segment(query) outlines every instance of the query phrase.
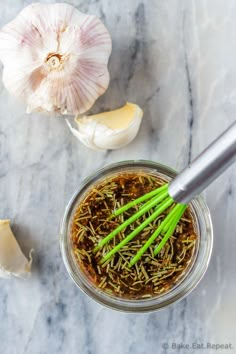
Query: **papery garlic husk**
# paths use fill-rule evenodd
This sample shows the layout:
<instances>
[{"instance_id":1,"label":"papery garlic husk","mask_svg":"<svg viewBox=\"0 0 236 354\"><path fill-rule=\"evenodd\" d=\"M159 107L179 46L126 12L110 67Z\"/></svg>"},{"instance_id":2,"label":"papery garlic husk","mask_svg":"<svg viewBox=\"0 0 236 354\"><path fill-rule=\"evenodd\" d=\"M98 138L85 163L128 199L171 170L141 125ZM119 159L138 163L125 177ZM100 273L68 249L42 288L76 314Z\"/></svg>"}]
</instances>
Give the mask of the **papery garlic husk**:
<instances>
[{"instance_id":1,"label":"papery garlic husk","mask_svg":"<svg viewBox=\"0 0 236 354\"><path fill-rule=\"evenodd\" d=\"M34 3L23 9L13 21L4 26L0 33L0 59L4 64L3 81L9 92L26 103L28 112L37 111L65 114L80 114L89 110L97 98L105 92L109 83L109 73L107 67L108 60L111 52L111 38L103 23L95 16L82 13L72 6L64 3L46 4Z\"/></svg>"},{"instance_id":2,"label":"papery garlic husk","mask_svg":"<svg viewBox=\"0 0 236 354\"><path fill-rule=\"evenodd\" d=\"M131 142L136 136L139 130L143 114L143 112L139 106L135 104L127 102L122 108L112 111L89 116L85 116L81 118L77 117L75 120L77 124L77 129L73 128L67 120L67 124L74 135L86 146L95 150L117 149L123 147Z\"/></svg>"},{"instance_id":3,"label":"papery garlic husk","mask_svg":"<svg viewBox=\"0 0 236 354\"><path fill-rule=\"evenodd\" d=\"M15 277L25 278L29 276L31 271L32 257L31 255L32 251L31 249L29 256L29 261L22 252L18 244L10 227L10 220L0 220L0 277L4 278L8 278Z\"/></svg>"}]
</instances>

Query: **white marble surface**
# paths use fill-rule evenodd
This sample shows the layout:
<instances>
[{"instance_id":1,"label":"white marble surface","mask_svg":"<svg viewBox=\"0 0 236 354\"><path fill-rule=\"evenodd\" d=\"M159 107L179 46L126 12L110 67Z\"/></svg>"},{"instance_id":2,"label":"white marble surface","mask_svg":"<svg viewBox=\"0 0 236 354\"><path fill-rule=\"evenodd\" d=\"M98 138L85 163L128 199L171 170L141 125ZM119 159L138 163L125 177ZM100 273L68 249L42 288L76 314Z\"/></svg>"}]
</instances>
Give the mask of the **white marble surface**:
<instances>
[{"instance_id":1,"label":"white marble surface","mask_svg":"<svg viewBox=\"0 0 236 354\"><path fill-rule=\"evenodd\" d=\"M125 159L152 159L180 169L236 118L236 2L232 0L139 0L112 1L108 0L69 0L82 11L98 15L104 21L111 33L113 41L113 51L110 61L111 84L106 94L95 104L93 111L116 108L128 100L136 102L144 109L144 117L140 133L131 145L118 151L96 152L88 149L82 145L70 134L63 118L44 116L40 114L27 115L23 107L0 86L0 218L12 218L13 229L26 254L32 246L35 250L32 277L28 280L0 280L0 354L7 354L78 354L153 354L178 353L171 347L173 343L232 343L235 349L217 353L236 353L235 323L236 313L235 297L236 293L236 234L235 204L236 200L236 165L208 189L205 196L212 213L215 235L213 255L206 275L192 294L182 301L160 312L140 315L132 315L114 312L95 303L80 292L68 277L60 255L58 237L59 223L67 202L84 177L96 169L113 162ZM0 0L0 25L12 19L22 7L32 2L21 0ZM181 354L202 353L202 350L182 349ZM169 343L169 349L162 348L165 342ZM216 352L211 349L204 351L208 354Z\"/></svg>"}]
</instances>

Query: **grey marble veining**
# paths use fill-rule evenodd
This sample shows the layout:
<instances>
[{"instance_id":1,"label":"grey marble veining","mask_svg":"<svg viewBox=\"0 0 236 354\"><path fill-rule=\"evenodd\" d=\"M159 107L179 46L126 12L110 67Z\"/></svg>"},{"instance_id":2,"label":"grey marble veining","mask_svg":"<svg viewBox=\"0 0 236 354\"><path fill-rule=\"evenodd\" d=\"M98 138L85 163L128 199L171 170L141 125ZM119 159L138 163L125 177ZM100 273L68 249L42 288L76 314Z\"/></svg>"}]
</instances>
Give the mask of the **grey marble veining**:
<instances>
[{"instance_id":1,"label":"grey marble veining","mask_svg":"<svg viewBox=\"0 0 236 354\"><path fill-rule=\"evenodd\" d=\"M215 235L213 255L208 271L199 285L186 299L162 311L150 314L134 315L119 313L105 308L95 303L79 291L68 277L60 255L58 237L59 224L65 205L83 178L96 169L113 162L128 159L149 159L161 162L179 170L236 118L236 2L219 0L178 1L170 0L126 0L120 1L98 0L72 0L68 2L82 11L97 15L103 20L112 35L113 49L109 65L111 81L108 91L93 107L92 112L119 107L127 100L136 102L144 109L144 117L139 135L129 146L116 151L98 152L90 150L79 143L70 133L63 118L45 116L38 114L27 115L23 106L8 94L0 82L0 218L11 218L17 238L26 254L32 246L35 250L31 279L25 281L0 279L0 354L78 354L161 354L176 353L171 343L232 343L235 349L221 352L236 353L235 324L236 266L235 262L236 244L235 232L236 228L235 210L236 196L236 166L232 167L204 193L212 214ZM13 18L30 1L16 0L1 0L0 5L1 15L0 22L1 26ZM201 350L181 349L181 354L201 353ZM216 353L212 350L205 350L207 354ZM163 347L163 343L169 343L169 348Z\"/></svg>"}]
</instances>

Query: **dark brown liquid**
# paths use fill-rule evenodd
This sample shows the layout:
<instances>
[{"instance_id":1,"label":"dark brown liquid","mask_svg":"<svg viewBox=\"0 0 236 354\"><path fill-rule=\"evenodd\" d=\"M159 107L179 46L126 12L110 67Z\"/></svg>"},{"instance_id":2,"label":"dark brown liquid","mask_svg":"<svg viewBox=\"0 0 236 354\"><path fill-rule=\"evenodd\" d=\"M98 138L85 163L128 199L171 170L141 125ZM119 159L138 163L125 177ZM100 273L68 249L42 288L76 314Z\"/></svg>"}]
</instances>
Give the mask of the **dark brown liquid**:
<instances>
[{"instance_id":1,"label":"dark brown liquid","mask_svg":"<svg viewBox=\"0 0 236 354\"><path fill-rule=\"evenodd\" d=\"M139 205L128 210L124 214L110 220L109 218L114 210L166 183L167 182L154 175L145 173L136 173L132 172L116 176L105 180L94 186L79 205L75 213L73 220L71 234L73 245L73 250L79 266L95 286L110 294L124 298L137 299L157 296L166 292L182 279L193 262L196 251L198 238L194 229L194 220L189 208L187 208L175 231L158 255L154 256L153 252L163 236L159 236L138 262L132 268L128 267L130 261L140 248L154 232L160 223L166 216L170 210L166 211L149 225L105 264L100 264L101 258L149 216L153 213L154 209L148 212L116 236L97 253L92 252L99 242L125 220L138 211Z\"/></svg>"}]
</instances>

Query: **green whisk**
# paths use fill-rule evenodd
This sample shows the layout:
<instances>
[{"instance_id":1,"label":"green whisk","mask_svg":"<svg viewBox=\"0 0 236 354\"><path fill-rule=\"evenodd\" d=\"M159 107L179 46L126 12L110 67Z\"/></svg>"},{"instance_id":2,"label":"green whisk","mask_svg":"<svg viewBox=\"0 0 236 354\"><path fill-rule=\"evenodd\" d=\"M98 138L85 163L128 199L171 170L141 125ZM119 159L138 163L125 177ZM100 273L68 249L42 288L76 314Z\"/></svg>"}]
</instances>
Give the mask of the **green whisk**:
<instances>
[{"instance_id":1,"label":"green whisk","mask_svg":"<svg viewBox=\"0 0 236 354\"><path fill-rule=\"evenodd\" d=\"M179 221L191 200L203 190L232 164L236 156L236 120L230 127L209 146L186 168L170 182L136 199L116 210L112 215L114 217L123 213L132 207L144 202L140 207L139 211L126 220L103 239L98 244L94 250L96 252L100 249L120 232L152 208L155 207L154 213L150 216L128 235L100 260L102 264L107 261L124 246L129 242L161 214L174 203L177 203L174 207L132 259L129 265L131 267L137 262L159 235L162 235L162 240L154 250L154 257L158 254L173 233Z\"/></svg>"}]
</instances>

